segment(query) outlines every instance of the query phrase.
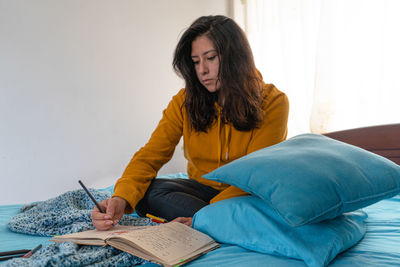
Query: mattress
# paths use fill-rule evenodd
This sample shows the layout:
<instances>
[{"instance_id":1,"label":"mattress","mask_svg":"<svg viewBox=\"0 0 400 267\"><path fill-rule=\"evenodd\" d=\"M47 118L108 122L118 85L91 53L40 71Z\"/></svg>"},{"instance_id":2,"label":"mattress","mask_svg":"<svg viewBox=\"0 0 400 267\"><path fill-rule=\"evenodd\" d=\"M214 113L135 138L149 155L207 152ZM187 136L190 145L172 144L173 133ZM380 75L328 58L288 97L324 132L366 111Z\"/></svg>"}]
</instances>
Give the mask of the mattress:
<instances>
[{"instance_id":1,"label":"mattress","mask_svg":"<svg viewBox=\"0 0 400 267\"><path fill-rule=\"evenodd\" d=\"M343 253L339 254L328 266L364 266L400 266L400 194L392 198L383 200L373 205L367 207L363 209L368 215L367 221L367 231L365 236L359 243ZM186 265L191 267L204 266L272 266L276 267L283 266L306 266L303 261L282 257L254 252L234 245L225 244L221 244L221 247L200 257ZM21 249L31 249L40 244L46 245L50 243L50 237L45 237L33 236L11 232L5 225L13 216L17 214L23 205L4 205L0 207L0 251L5 251ZM152 266L157 266L156 264L148 263L143 265L147 267ZM112 190L112 186L106 190ZM0 262L1 266L5 262Z\"/></svg>"}]
</instances>

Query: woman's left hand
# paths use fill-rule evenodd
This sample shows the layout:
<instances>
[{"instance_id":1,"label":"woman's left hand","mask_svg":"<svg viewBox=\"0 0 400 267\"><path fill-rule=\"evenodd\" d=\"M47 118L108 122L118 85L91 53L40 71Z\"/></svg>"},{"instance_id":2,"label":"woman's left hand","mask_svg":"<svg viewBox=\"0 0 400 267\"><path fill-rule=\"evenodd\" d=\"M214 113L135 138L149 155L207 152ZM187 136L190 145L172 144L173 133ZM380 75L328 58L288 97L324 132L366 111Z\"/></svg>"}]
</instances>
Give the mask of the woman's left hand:
<instances>
[{"instance_id":1,"label":"woman's left hand","mask_svg":"<svg viewBox=\"0 0 400 267\"><path fill-rule=\"evenodd\" d=\"M192 217L178 217L173 220L171 221L173 222L177 222L182 223L190 227L191 227L192 221Z\"/></svg>"}]
</instances>

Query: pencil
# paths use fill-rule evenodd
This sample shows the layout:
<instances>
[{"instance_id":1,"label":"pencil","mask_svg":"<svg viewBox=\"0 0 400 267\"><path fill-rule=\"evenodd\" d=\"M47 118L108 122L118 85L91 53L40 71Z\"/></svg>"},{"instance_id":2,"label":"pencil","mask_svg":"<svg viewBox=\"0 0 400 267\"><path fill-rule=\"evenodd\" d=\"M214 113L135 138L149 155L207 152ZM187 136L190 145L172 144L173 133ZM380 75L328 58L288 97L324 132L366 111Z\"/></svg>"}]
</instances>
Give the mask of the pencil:
<instances>
[{"instance_id":1,"label":"pencil","mask_svg":"<svg viewBox=\"0 0 400 267\"><path fill-rule=\"evenodd\" d=\"M23 258L27 258L31 257L34 253L42 247L42 244L39 245L32 250L27 253L23 256Z\"/></svg>"},{"instance_id":2,"label":"pencil","mask_svg":"<svg viewBox=\"0 0 400 267\"><path fill-rule=\"evenodd\" d=\"M5 256L11 256L21 254L25 254L31 250L25 249L21 249L23 250L16 250L10 251L0 252L0 257Z\"/></svg>"},{"instance_id":3,"label":"pencil","mask_svg":"<svg viewBox=\"0 0 400 267\"><path fill-rule=\"evenodd\" d=\"M151 219L156 221L157 222L162 223L166 223L167 221L166 219L160 218L155 216L148 213L147 212L146 217L151 218Z\"/></svg>"},{"instance_id":4,"label":"pencil","mask_svg":"<svg viewBox=\"0 0 400 267\"><path fill-rule=\"evenodd\" d=\"M105 212L100 205L93 196L88 190L85 186L81 181L82 180L78 180L79 183L91 199L97 207L101 213L105 213Z\"/></svg>"}]
</instances>

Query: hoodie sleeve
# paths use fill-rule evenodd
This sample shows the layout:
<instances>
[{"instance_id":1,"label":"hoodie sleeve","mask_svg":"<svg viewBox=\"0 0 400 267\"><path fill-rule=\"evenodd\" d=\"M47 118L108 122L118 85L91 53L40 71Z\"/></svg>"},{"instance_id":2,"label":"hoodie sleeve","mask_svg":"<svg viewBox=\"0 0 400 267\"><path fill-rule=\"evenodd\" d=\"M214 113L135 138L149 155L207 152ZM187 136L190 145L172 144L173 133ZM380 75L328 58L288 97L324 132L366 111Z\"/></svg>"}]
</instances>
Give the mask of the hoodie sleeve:
<instances>
[{"instance_id":1,"label":"hoodie sleeve","mask_svg":"<svg viewBox=\"0 0 400 267\"><path fill-rule=\"evenodd\" d=\"M170 102L168 106L163 112L163 116L146 145L136 152L126 168L122 176L116 183L113 196L117 196L126 200L130 205L125 212L129 213L133 212L134 208L143 197L149 186L153 178L156 177L158 171L164 164L170 160L173 155L175 148L179 141L182 135L183 123L183 118L182 107L184 99L184 90L182 89Z\"/></svg>"},{"instance_id":2,"label":"hoodie sleeve","mask_svg":"<svg viewBox=\"0 0 400 267\"><path fill-rule=\"evenodd\" d=\"M281 142L285 140L287 136L287 126L289 110L289 102L287 96L276 88L272 85L266 85L266 89L268 92L264 106L264 118L259 128L253 130L252 137L247 149L247 154L255 151ZM234 197L247 195L248 193L234 186L230 186L218 194L209 202L212 203Z\"/></svg>"}]
</instances>

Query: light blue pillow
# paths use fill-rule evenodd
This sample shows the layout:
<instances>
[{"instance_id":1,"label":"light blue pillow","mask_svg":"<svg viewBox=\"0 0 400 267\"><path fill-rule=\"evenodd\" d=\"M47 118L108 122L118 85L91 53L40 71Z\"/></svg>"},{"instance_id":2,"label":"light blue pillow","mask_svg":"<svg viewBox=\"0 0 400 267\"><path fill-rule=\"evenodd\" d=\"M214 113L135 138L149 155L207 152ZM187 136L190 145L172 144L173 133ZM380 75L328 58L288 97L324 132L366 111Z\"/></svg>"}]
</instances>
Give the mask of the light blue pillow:
<instances>
[{"instance_id":1,"label":"light blue pillow","mask_svg":"<svg viewBox=\"0 0 400 267\"><path fill-rule=\"evenodd\" d=\"M334 218L342 213L352 211L367 206L385 198L392 197L400 192L400 166L385 158L357 147L317 134L302 134L273 146L256 151L219 168L204 176L204 178L233 185L261 198L278 212L290 225L295 226L318 222L327 219Z\"/></svg>"},{"instance_id":2,"label":"light blue pillow","mask_svg":"<svg viewBox=\"0 0 400 267\"><path fill-rule=\"evenodd\" d=\"M344 214L334 219L298 227L291 227L270 207L266 205L260 198L253 196L245 196L225 200L206 206L197 212L193 217L192 226L196 229L211 236L218 242L236 245L258 252L289 257L302 260L309 266L326 266L338 254L354 245L364 236L366 229L364 220L368 217L365 213L360 211Z\"/></svg>"}]
</instances>

